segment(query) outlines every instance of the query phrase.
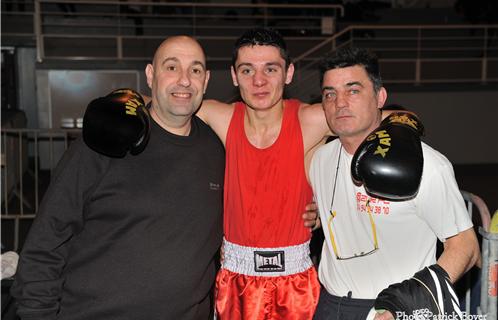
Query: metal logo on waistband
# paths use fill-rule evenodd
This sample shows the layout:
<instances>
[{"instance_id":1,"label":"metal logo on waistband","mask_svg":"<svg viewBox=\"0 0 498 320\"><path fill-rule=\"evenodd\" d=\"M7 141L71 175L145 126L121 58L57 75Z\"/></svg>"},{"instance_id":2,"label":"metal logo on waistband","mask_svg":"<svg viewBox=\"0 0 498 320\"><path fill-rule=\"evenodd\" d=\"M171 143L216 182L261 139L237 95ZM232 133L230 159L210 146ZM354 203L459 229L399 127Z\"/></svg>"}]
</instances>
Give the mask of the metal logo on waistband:
<instances>
[{"instance_id":1,"label":"metal logo on waistband","mask_svg":"<svg viewBox=\"0 0 498 320\"><path fill-rule=\"evenodd\" d=\"M254 251L255 272L284 272L285 268L284 251Z\"/></svg>"}]
</instances>

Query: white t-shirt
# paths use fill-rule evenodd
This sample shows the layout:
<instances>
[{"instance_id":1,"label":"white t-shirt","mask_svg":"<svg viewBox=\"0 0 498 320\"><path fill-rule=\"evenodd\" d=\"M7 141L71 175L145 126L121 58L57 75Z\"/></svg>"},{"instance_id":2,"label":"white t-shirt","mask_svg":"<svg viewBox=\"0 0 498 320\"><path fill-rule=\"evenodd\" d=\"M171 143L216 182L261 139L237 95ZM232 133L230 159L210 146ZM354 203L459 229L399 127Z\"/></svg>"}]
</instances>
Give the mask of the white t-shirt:
<instances>
[{"instance_id":1,"label":"white t-shirt","mask_svg":"<svg viewBox=\"0 0 498 320\"><path fill-rule=\"evenodd\" d=\"M442 241L472 227L472 222L468 214L462 197L456 182L451 164L441 153L422 143L424 161L422 181L417 196L413 199L406 201L384 201L368 196L364 188L355 186L351 177L350 171L352 156L341 146L339 138L317 149L312 160L309 175L319 209L325 239L319 269L319 279L329 293L338 296L346 296L350 290L353 298L375 299L380 291L392 284L405 280L424 267L435 263L436 243L437 238ZM344 258L373 250L376 236L379 249L370 254L346 260L338 260L333 250L330 229L339 255ZM336 170L339 164L333 208L336 214L329 226L329 222ZM372 219L365 208L368 200Z\"/></svg>"}]
</instances>

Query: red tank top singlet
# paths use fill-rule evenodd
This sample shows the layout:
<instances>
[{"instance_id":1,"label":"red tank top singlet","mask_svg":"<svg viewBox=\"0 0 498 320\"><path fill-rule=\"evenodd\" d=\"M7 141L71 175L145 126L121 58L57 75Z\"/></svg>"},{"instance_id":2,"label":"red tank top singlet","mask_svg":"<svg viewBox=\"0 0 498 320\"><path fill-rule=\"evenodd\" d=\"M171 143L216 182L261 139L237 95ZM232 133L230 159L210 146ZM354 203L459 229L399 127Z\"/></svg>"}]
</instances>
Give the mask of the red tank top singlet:
<instances>
[{"instance_id":1,"label":"red tank top singlet","mask_svg":"<svg viewBox=\"0 0 498 320\"><path fill-rule=\"evenodd\" d=\"M226 142L226 158L224 204L224 231L226 239L231 242L245 246L266 248L275 247L282 247L300 244L310 239L311 235L309 229L304 227L304 222L302 218L306 204L312 200L312 191L307 181L305 173L303 137L298 117L300 102L296 100L285 100L283 118L279 136L272 146L262 149L257 148L250 143L245 134L244 125L245 105L239 102L235 104L235 109L228 130Z\"/></svg>"}]
</instances>

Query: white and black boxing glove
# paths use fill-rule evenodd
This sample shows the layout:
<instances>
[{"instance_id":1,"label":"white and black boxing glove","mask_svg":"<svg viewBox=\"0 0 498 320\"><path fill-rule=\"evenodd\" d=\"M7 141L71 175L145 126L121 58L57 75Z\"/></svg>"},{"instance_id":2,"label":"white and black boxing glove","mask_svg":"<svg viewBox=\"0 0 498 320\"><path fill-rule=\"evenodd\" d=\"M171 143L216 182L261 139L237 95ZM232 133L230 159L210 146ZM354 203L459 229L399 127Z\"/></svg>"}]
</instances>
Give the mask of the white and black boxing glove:
<instances>
[{"instance_id":1,"label":"white and black boxing glove","mask_svg":"<svg viewBox=\"0 0 498 320\"><path fill-rule=\"evenodd\" d=\"M423 155L420 137L423 133L423 126L415 115L404 112L397 112L390 115L381 122L380 126L367 136L356 151L352 159L351 170L352 177L356 184L363 184L366 191L371 195L380 198L398 201L410 199L416 196L421 181L423 165Z\"/></svg>"},{"instance_id":2,"label":"white and black boxing glove","mask_svg":"<svg viewBox=\"0 0 498 320\"><path fill-rule=\"evenodd\" d=\"M134 155L138 154L144 150L147 144L150 133L150 116L148 110L144 105L144 101L140 94L131 89L119 89L113 91L108 95L91 101L85 112L83 120L83 138L85 142L90 148L99 153L111 157L123 157L129 152Z\"/></svg>"},{"instance_id":3,"label":"white and black boxing glove","mask_svg":"<svg viewBox=\"0 0 498 320\"><path fill-rule=\"evenodd\" d=\"M374 306L376 310L389 310L395 319L418 319L422 320L431 319L462 319L462 314L457 296L446 271L439 264L435 264L419 271L411 278L400 283L393 284L379 293L375 301Z\"/></svg>"}]
</instances>

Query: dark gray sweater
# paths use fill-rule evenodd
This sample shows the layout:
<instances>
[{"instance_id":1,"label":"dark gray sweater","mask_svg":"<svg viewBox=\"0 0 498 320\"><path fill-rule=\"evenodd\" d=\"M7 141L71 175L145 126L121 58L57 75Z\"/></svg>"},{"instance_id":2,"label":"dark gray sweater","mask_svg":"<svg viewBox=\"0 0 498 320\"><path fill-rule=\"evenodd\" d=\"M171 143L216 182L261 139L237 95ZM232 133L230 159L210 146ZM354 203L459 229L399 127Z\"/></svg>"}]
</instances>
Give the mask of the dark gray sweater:
<instances>
[{"instance_id":1,"label":"dark gray sweater","mask_svg":"<svg viewBox=\"0 0 498 320\"><path fill-rule=\"evenodd\" d=\"M74 142L61 160L22 250L19 266L12 292L18 303L18 314L25 319L134 319L208 319L211 303L209 293L215 280L215 256L222 241L222 209L224 169L224 152L222 144L210 128L194 116L190 136L183 137L170 134L153 122L150 140L144 152L136 156L129 155L121 159L111 159L93 152L80 139Z\"/></svg>"}]
</instances>

